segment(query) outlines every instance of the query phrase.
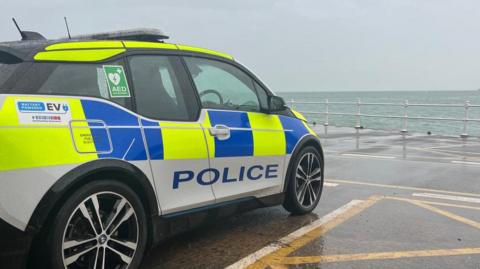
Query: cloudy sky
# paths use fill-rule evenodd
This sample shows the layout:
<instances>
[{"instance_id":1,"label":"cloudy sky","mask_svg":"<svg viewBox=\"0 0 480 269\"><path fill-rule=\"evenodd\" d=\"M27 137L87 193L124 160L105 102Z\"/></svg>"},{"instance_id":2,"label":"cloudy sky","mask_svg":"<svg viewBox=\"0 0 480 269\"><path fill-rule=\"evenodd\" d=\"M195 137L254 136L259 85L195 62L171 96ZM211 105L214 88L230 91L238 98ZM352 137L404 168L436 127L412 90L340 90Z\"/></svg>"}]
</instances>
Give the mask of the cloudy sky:
<instances>
[{"instance_id":1,"label":"cloudy sky","mask_svg":"<svg viewBox=\"0 0 480 269\"><path fill-rule=\"evenodd\" d=\"M68 16L72 34L80 34L139 27L151 27L160 28L170 35L172 42L201 46L230 53L257 74L275 91L395 90L475 90L480 88L480 2L473 0L263 0L201 0L156 0L116 1L111 0L93 1L89 0L71 1L49 0L28 1L22 0L3 0L0 34L0 41L20 39L11 21L11 16L15 17L23 29L39 31L48 38L56 38L66 36L62 16Z\"/></svg>"}]
</instances>

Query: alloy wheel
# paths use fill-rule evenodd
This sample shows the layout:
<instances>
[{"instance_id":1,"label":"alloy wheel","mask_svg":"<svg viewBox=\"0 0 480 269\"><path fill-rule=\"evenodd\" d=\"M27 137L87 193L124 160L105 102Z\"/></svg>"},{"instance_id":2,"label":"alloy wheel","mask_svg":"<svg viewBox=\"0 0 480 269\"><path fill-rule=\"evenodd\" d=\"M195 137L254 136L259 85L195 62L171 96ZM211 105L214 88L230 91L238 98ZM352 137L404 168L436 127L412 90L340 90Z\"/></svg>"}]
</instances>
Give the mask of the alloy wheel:
<instances>
[{"instance_id":1,"label":"alloy wheel","mask_svg":"<svg viewBox=\"0 0 480 269\"><path fill-rule=\"evenodd\" d=\"M128 200L119 194L112 192L99 192L91 195L78 205L69 218L67 225L64 231L62 249L63 264L65 268L73 269L80 268L90 268L99 269L112 268L119 269L128 268L135 255L139 238L139 223L134 209Z\"/></svg>"},{"instance_id":2,"label":"alloy wheel","mask_svg":"<svg viewBox=\"0 0 480 269\"><path fill-rule=\"evenodd\" d=\"M321 166L320 161L316 155L310 152L308 152L302 156L297 166L295 174L295 190L298 203L304 208L308 208L315 204L319 196L322 186L322 170Z\"/></svg>"}]
</instances>

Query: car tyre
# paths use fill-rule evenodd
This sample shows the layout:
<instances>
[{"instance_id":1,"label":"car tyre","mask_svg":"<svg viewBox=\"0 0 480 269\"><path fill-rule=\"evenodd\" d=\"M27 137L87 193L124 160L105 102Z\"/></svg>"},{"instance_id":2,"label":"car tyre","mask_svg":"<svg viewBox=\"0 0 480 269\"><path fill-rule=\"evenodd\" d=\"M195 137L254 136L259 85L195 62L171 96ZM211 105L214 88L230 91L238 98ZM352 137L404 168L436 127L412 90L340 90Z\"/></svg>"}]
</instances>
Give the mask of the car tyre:
<instances>
[{"instance_id":1,"label":"car tyre","mask_svg":"<svg viewBox=\"0 0 480 269\"><path fill-rule=\"evenodd\" d=\"M138 268L145 252L147 237L147 222L144 208L137 194L124 184L113 180L96 180L81 187L69 196L58 211L49 231L47 243L50 260L50 268L97 268L101 269L110 268Z\"/></svg>"},{"instance_id":2,"label":"car tyre","mask_svg":"<svg viewBox=\"0 0 480 269\"><path fill-rule=\"evenodd\" d=\"M283 205L285 209L293 214L298 215L307 214L314 210L318 203L322 194L324 179L324 162L322 156L314 146L306 146L297 154L296 154L291 167L287 183L286 196Z\"/></svg>"}]
</instances>

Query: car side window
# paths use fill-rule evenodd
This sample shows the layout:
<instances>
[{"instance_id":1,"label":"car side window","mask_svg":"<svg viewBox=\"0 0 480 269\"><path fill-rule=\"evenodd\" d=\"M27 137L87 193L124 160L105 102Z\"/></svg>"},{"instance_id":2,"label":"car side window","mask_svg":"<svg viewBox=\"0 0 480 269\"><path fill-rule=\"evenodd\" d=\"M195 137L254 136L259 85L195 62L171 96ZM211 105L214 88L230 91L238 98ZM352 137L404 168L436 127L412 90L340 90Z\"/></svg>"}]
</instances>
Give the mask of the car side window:
<instances>
[{"instance_id":1,"label":"car side window","mask_svg":"<svg viewBox=\"0 0 480 269\"><path fill-rule=\"evenodd\" d=\"M206 108L234 110L255 111L260 111L260 107L259 100L253 82L252 78L236 67L232 65L218 61L201 58L186 57L184 58L191 74L202 103L202 106Z\"/></svg>"},{"instance_id":2,"label":"car side window","mask_svg":"<svg viewBox=\"0 0 480 269\"><path fill-rule=\"evenodd\" d=\"M127 80L123 65L123 61L115 61L106 64L88 63L35 63L28 71L23 79L15 87L15 93L25 93L55 95L80 96L97 97L107 99L125 107L130 108L131 97L127 82ZM124 86L122 92L110 88L117 84L109 83L108 73L109 67L117 73L115 77L109 77L119 83L117 86Z\"/></svg>"},{"instance_id":3,"label":"car side window","mask_svg":"<svg viewBox=\"0 0 480 269\"><path fill-rule=\"evenodd\" d=\"M129 56L129 64L131 72L134 89L137 112L142 115L152 118L162 120L188 120L193 118L198 108L193 90L188 81L188 77L179 58L174 56L148 55Z\"/></svg>"}]
</instances>

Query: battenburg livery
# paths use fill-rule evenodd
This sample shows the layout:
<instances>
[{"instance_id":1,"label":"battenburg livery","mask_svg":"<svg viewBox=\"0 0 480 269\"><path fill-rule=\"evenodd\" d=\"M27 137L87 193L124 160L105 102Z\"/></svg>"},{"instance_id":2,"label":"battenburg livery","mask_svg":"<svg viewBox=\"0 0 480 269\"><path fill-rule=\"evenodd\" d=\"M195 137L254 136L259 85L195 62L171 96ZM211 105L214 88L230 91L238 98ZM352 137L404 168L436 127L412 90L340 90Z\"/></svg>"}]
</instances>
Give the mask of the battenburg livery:
<instances>
[{"instance_id":1,"label":"battenburg livery","mask_svg":"<svg viewBox=\"0 0 480 269\"><path fill-rule=\"evenodd\" d=\"M255 208L282 204L289 211L295 214L306 214L315 208L321 195L323 182L323 154L319 139L300 114L286 107L283 100L275 95L253 74L227 54L200 48L162 42L166 37L157 30L147 29L85 36L64 40L43 40L40 35L17 42L0 43L0 268L137 268L148 248L166 238L212 219Z\"/></svg>"}]
</instances>

